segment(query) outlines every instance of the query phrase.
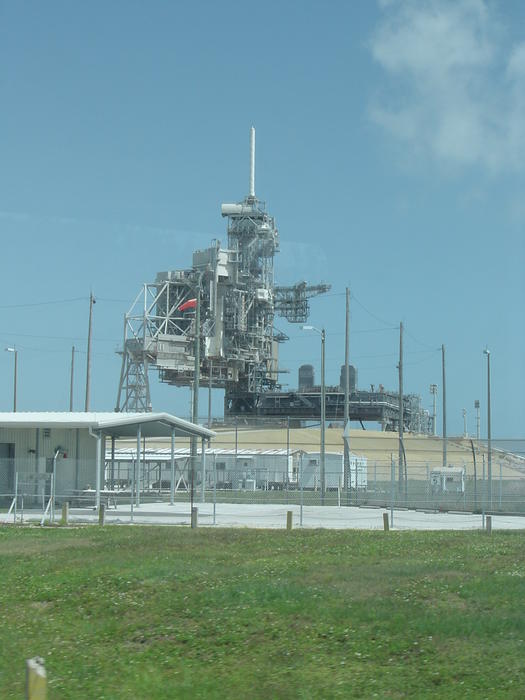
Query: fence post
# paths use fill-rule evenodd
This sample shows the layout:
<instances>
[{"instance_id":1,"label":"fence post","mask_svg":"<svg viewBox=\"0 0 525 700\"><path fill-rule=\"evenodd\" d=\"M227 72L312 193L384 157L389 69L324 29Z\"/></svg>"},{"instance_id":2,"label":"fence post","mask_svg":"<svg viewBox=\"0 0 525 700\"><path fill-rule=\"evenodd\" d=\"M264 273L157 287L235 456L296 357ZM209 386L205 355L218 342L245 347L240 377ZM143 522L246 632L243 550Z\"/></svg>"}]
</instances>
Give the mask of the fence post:
<instances>
[{"instance_id":1,"label":"fence post","mask_svg":"<svg viewBox=\"0 0 525 700\"><path fill-rule=\"evenodd\" d=\"M26 660L26 700L46 700L47 678L43 659L39 657L36 657Z\"/></svg>"},{"instance_id":2,"label":"fence post","mask_svg":"<svg viewBox=\"0 0 525 700\"><path fill-rule=\"evenodd\" d=\"M50 516L51 524L54 524L54 508L55 504L54 500L55 496L54 489L55 489L54 478L54 474L51 474L50 481L50 497L51 501Z\"/></svg>"},{"instance_id":3,"label":"fence post","mask_svg":"<svg viewBox=\"0 0 525 700\"><path fill-rule=\"evenodd\" d=\"M383 515L383 523L384 531L387 532L389 531L389 517L387 512L384 512Z\"/></svg>"},{"instance_id":4,"label":"fence post","mask_svg":"<svg viewBox=\"0 0 525 700\"><path fill-rule=\"evenodd\" d=\"M483 485L482 508L482 529L485 529L485 521L486 499L486 494L485 471L485 456L484 452L482 456L483 458Z\"/></svg>"},{"instance_id":5,"label":"fence post","mask_svg":"<svg viewBox=\"0 0 525 700\"><path fill-rule=\"evenodd\" d=\"M491 515L487 515L486 518L486 531L488 535L491 535L492 531L492 517Z\"/></svg>"},{"instance_id":6,"label":"fence post","mask_svg":"<svg viewBox=\"0 0 525 700\"><path fill-rule=\"evenodd\" d=\"M62 524L67 526L69 523L69 502L64 502L62 505L62 516L61 520Z\"/></svg>"},{"instance_id":7,"label":"fence post","mask_svg":"<svg viewBox=\"0 0 525 700\"><path fill-rule=\"evenodd\" d=\"M499 505L500 511L502 508L502 464L500 461L499 466Z\"/></svg>"},{"instance_id":8,"label":"fence post","mask_svg":"<svg viewBox=\"0 0 525 700\"><path fill-rule=\"evenodd\" d=\"M287 511L286 529L289 531L293 530L292 529L293 516L293 512L291 511Z\"/></svg>"},{"instance_id":9,"label":"fence post","mask_svg":"<svg viewBox=\"0 0 525 700\"><path fill-rule=\"evenodd\" d=\"M105 505L104 503L100 503L98 517L98 522L101 527L105 524Z\"/></svg>"},{"instance_id":10,"label":"fence post","mask_svg":"<svg viewBox=\"0 0 525 700\"><path fill-rule=\"evenodd\" d=\"M191 528L195 530L198 526L198 508L196 507L192 507L191 512Z\"/></svg>"},{"instance_id":11,"label":"fence post","mask_svg":"<svg viewBox=\"0 0 525 700\"><path fill-rule=\"evenodd\" d=\"M216 525L216 510L217 492L216 488L217 484L217 480L216 459L216 454L214 454L214 477L213 500L213 525Z\"/></svg>"},{"instance_id":12,"label":"fence post","mask_svg":"<svg viewBox=\"0 0 525 700\"><path fill-rule=\"evenodd\" d=\"M390 522L393 528L394 518L394 511L395 477L395 463L394 458L392 453L391 456L391 493L390 516Z\"/></svg>"},{"instance_id":13,"label":"fence post","mask_svg":"<svg viewBox=\"0 0 525 700\"><path fill-rule=\"evenodd\" d=\"M300 526L303 527L303 506L304 502L303 481L303 453L301 452L299 460L299 466L300 472L299 476L300 490Z\"/></svg>"},{"instance_id":14,"label":"fence post","mask_svg":"<svg viewBox=\"0 0 525 700\"><path fill-rule=\"evenodd\" d=\"M18 472L19 471L15 472L15 488L14 509L14 521L13 521L16 525L17 511L18 489Z\"/></svg>"}]
</instances>

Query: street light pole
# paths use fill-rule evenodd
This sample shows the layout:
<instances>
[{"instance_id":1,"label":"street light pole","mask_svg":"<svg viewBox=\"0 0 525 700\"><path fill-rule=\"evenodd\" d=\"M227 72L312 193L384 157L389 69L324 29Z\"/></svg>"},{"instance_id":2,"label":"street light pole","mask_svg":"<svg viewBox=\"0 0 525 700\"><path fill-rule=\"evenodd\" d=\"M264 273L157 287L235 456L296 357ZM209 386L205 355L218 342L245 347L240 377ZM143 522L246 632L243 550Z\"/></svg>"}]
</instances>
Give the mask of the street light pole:
<instances>
[{"instance_id":1,"label":"street light pole","mask_svg":"<svg viewBox=\"0 0 525 700\"><path fill-rule=\"evenodd\" d=\"M4 349L8 352L14 353L14 368L13 389L13 412L17 412L17 362L18 352L15 347L8 347Z\"/></svg>"},{"instance_id":2,"label":"street light pole","mask_svg":"<svg viewBox=\"0 0 525 700\"><path fill-rule=\"evenodd\" d=\"M201 331L200 325L201 311L201 293L202 281L205 270L201 270L198 276L196 290L195 323L194 346L194 371L193 384L192 407L192 423L198 424L199 399L200 379L200 353ZM191 480L191 512L193 512L194 490L194 479L197 456L197 438L192 436L190 442Z\"/></svg>"},{"instance_id":3,"label":"street light pole","mask_svg":"<svg viewBox=\"0 0 525 700\"><path fill-rule=\"evenodd\" d=\"M490 360L490 351L486 348L483 353L487 356L487 427L488 449L488 471L487 475L488 479L488 487L487 491L488 501L488 508L492 510L492 466L491 443L491 383Z\"/></svg>"},{"instance_id":4,"label":"street light pole","mask_svg":"<svg viewBox=\"0 0 525 700\"><path fill-rule=\"evenodd\" d=\"M326 403L325 390L325 342L326 334L324 328L321 330L313 326L302 326L302 330L312 330L319 334L321 338L321 409L320 432L320 469L321 491L321 504L324 506L326 489L325 472L325 407Z\"/></svg>"}]
</instances>

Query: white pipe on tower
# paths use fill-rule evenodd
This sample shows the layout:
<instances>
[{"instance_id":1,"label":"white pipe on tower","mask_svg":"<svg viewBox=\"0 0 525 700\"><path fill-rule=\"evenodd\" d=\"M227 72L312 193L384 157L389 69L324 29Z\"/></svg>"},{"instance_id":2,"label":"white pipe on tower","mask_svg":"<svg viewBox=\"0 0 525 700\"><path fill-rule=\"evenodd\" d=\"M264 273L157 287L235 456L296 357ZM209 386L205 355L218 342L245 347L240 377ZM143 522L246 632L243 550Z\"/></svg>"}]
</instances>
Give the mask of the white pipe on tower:
<instances>
[{"instance_id":1,"label":"white pipe on tower","mask_svg":"<svg viewBox=\"0 0 525 700\"><path fill-rule=\"evenodd\" d=\"M249 196L253 198L255 197L255 128L252 126L250 130L250 173L249 192Z\"/></svg>"}]
</instances>

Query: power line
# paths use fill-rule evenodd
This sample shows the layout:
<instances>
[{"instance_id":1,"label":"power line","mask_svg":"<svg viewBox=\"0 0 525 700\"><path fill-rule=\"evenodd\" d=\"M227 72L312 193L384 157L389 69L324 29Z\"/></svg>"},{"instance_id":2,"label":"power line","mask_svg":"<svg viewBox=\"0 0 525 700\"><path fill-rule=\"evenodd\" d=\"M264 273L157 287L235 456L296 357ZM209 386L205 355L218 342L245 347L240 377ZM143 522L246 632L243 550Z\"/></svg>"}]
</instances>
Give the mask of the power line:
<instances>
[{"instance_id":1,"label":"power line","mask_svg":"<svg viewBox=\"0 0 525 700\"><path fill-rule=\"evenodd\" d=\"M78 341L85 342L86 338L83 336L63 336L45 335L31 334L7 331L2 330L2 336L19 337L42 339L62 340L73 341ZM121 343L122 339L98 338L94 338L94 341L99 342Z\"/></svg>"},{"instance_id":2,"label":"power line","mask_svg":"<svg viewBox=\"0 0 525 700\"><path fill-rule=\"evenodd\" d=\"M398 330L398 326L392 327L372 329L354 330L351 335L382 332L394 330ZM326 331L327 338L331 337L342 336L344 335L344 332L336 331L330 331L328 328ZM308 339L312 338L306 334L299 334L297 335L293 335L287 336L291 339L296 339L301 338Z\"/></svg>"},{"instance_id":3,"label":"power line","mask_svg":"<svg viewBox=\"0 0 525 700\"><path fill-rule=\"evenodd\" d=\"M415 342L423 347L427 347L428 351L437 352L441 352L441 347L436 348L431 346L424 342L419 340L409 331L405 328L405 331Z\"/></svg>"},{"instance_id":4,"label":"power line","mask_svg":"<svg viewBox=\"0 0 525 700\"><path fill-rule=\"evenodd\" d=\"M372 312L366 307L362 303L355 295L352 291L351 293L351 298L367 313L372 317L381 323L385 325L390 327L394 327L394 325L392 322L386 321ZM397 330L397 325L395 327Z\"/></svg>"},{"instance_id":5,"label":"power line","mask_svg":"<svg viewBox=\"0 0 525 700\"><path fill-rule=\"evenodd\" d=\"M56 300L40 302L35 302L19 304L5 305L0 305L0 309L9 309L22 308L42 306L48 305L52 305L82 301L85 301L89 298L85 297L79 297L75 298L72 298Z\"/></svg>"}]
</instances>

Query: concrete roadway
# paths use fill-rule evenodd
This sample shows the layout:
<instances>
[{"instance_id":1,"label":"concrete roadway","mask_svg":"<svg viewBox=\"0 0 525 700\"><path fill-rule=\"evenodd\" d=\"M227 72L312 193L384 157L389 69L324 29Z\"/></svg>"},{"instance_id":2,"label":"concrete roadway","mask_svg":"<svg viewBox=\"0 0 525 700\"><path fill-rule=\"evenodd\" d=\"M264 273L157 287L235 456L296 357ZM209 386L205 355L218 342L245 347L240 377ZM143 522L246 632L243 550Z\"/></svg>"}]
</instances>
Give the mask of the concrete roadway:
<instances>
[{"instance_id":1,"label":"concrete roadway","mask_svg":"<svg viewBox=\"0 0 525 700\"><path fill-rule=\"evenodd\" d=\"M286 511L293 511L293 527L301 527L301 510L299 505L218 503L214 513L213 503L196 503L199 526L236 527L283 529L286 525ZM313 506L303 506L302 528L358 529L374 530L383 528L383 517L384 509L351 507ZM394 509L393 530L466 530L483 529L482 515L467 513L443 513L401 510ZM173 506L163 502L146 504L134 508L133 523L155 525L190 525L190 503L177 503ZM525 529L525 516L492 515L492 529L509 530ZM129 505L106 510L106 524L131 524L131 511ZM76 509L70 509L70 522L98 522L97 514L91 509ZM24 511L24 522L40 522L42 511ZM13 523L13 516L2 512L0 519L1 523ZM61 512L57 507L55 520L60 521ZM17 521L21 521L19 511Z\"/></svg>"}]
</instances>

